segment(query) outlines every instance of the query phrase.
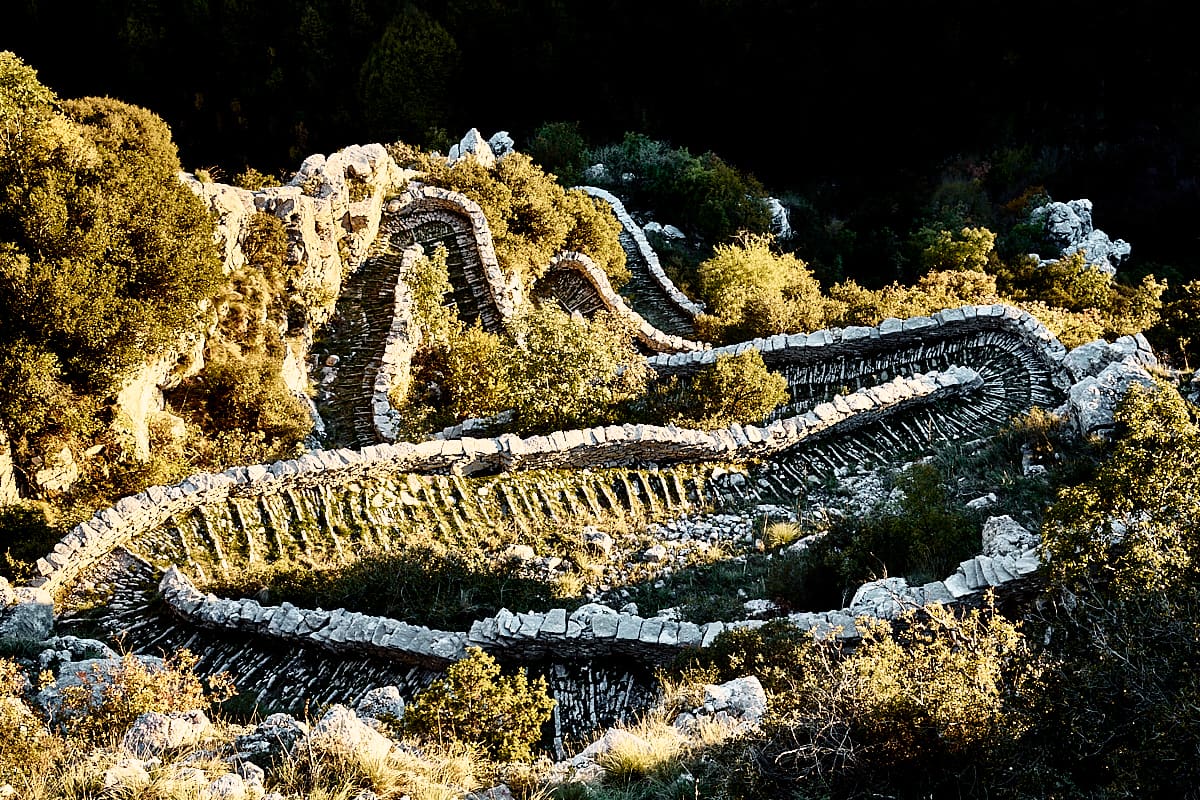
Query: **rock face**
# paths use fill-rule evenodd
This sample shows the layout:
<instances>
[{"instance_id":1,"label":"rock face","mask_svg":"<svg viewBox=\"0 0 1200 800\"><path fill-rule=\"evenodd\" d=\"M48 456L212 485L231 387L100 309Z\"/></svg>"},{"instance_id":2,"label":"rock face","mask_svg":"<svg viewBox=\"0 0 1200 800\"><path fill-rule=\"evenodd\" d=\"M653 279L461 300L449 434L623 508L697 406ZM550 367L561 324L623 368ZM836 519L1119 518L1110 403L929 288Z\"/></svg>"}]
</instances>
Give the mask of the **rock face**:
<instances>
[{"instance_id":1,"label":"rock face","mask_svg":"<svg viewBox=\"0 0 1200 800\"><path fill-rule=\"evenodd\" d=\"M251 732L238 737L235 741L235 746L238 752L238 758L265 768L275 761L291 753L297 745L309 732L309 726L287 714L277 713L268 716Z\"/></svg>"},{"instance_id":2,"label":"rock face","mask_svg":"<svg viewBox=\"0 0 1200 800\"><path fill-rule=\"evenodd\" d=\"M73 453L69 446L64 446L60 451L47 456L42 467L34 473L34 482L41 490L53 492L65 492L79 479L80 472Z\"/></svg>"},{"instance_id":3,"label":"rock face","mask_svg":"<svg viewBox=\"0 0 1200 800\"><path fill-rule=\"evenodd\" d=\"M16 480L10 444L4 431L0 428L0 507L16 503L20 501Z\"/></svg>"},{"instance_id":4,"label":"rock face","mask_svg":"<svg viewBox=\"0 0 1200 800\"><path fill-rule=\"evenodd\" d=\"M1131 385L1139 384L1147 388L1153 388L1155 384L1150 375L1134 357L1128 357L1105 367L1098 375L1086 377L1071 386L1066 402L1055 411L1060 415L1066 417L1077 432L1085 436L1095 434L1105 436L1114 428L1114 415L1117 406Z\"/></svg>"},{"instance_id":5,"label":"rock face","mask_svg":"<svg viewBox=\"0 0 1200 800\"><path fill-rule=\"evenodd\" d=\"M53 630L54 622L53 604L47 602L35 601L18 603L7 608L0 608L0 644L15 645L41 642L49 638Z\"/></svg>"},{"instance_id":6,"label":"rock face","mask_svg":"<svg viewBox=\"0 0 1200 800\"><path fill-rule=\"evenodd\" d=\"M333 705L313 727L310 733L304 740L304 745L319 751L334 753L356 753L373 760L381 760L386 758L392 747L392 742L386 737L366 724L350 709L341 705Z\"/></svg>"},{"instance_id":7,"label":"rock face","mask_svg":"<svg viewBox=\"0 0 1200 800\"><path fill-rule=\"evenodd\" d=\"M773 197L768 197L765 202L768 210L771 215L770 230L778 240L783 241L790 239L793 233L788 213L786 208L781 201Z\"/></svg>"},{"instance_id":8,"label":"rock face","mask_svg":"<svg viewBox=\"0 0 1200 800\"><path fill-rule=\"evenodd\" d=\"M451 165L468 156L474 157L485 168L495 167L496 157L488 140L485 140L476 128L471 128L459 143L451 147L450 151L447 157L447 164ZM498 134L494 138L501 136ZM511 139L507 140L511 143Z\"/></svg>"},{"instance_id":9,"label":"rock face","mask_svg":"<svg viewBox=\"0 0 1200 800\"><path fill-rule=\"evenodd\" d=\"M1120 238L1114 241L1104 232L1094 228L1091 200L1079 199L1066 203L1052 202L1033 210L1030 217L1033 222L1043 224L1047 237L1058 250L1057 256L1066 256L1078 252L1083 253L1086 263L1112 276L1120 264L1131 252L1131 245Z\"/></svg>"}]
</instances>

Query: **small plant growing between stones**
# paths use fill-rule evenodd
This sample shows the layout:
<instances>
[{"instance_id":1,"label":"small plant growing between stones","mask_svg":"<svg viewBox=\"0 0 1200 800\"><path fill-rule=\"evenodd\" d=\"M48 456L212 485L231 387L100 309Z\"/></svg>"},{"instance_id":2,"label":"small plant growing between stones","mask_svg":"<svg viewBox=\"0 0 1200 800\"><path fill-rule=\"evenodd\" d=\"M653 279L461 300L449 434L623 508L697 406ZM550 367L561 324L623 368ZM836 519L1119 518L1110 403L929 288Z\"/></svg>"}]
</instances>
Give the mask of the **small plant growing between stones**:
<instances>
[{"instance_id":1,"label":"small plant growing between stones","mask_svg":"<svg viewBox=\"0 0 1200 800\"><path fill-rule=\"evenodd\" d=\"M502 761L529 760L532 756L531 749L540 737L542 725L549 720L555 701L548 696L546 680L540 677L531 683L523 669L514 675L501 676L500 668L493 658L479 648L470 648L468 656L449 667L445 678L435 681L417 696L414 703L406 710L403 722L406 731L444 744L455 740L477 744L491 756Z\"/></svg>"},{"instance_id":2,"label":"small plant growing between stones","mask_svg":"<svg viewBox=\"0 0 1200 800\"><path fill-rule=\"evenodd\" d=\"M88 742L100 742L112 732L127 729L139 715L152 711L167 713L204 709L233 697L237 693L228 674L219 673L204 680L194 672L199 658L187 650L181 650L163 660L161 667L149 665L130 653L123 656L119 667L110 673L81 672L79 685L65 687L61 690L62 714L65 729L72 736Z\"/></svg>"}]
</instances>

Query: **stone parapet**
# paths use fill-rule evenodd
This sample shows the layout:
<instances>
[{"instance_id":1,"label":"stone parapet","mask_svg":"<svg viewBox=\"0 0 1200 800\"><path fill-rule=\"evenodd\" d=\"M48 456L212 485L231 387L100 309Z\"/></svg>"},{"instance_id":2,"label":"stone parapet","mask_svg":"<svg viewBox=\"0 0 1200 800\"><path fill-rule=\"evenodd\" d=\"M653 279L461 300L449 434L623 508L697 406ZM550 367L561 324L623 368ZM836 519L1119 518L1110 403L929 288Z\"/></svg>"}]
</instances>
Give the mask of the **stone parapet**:
<instances>
[{"instance_id":1,"label":"stone parapet","mask_svg":"<svg viewBox=\"0 0 1200 800\"><path fill-rule=\"evenodd\" d=\"M170 487L154 486L121 501L71 530L46 557L38 560L39 584L53 591L128 539L161 524L170 516L234 494L251 495L277 490L281 486L305 486L378 474L447 472L465 474L535 469L608 467L639 463L761 458L784 451L812 438L850 430L918 404L928 404L981 389L980 375L965 367L946 371L898 379L853 393L839 402L823 403L802 415L775 421L766 426L736 425L712 431L680 429L672 426L616 425L527 437L508 435L487 439L434 440L418 443L379 444L356 450L314 451L295 459L194 475Z\"/></svg>"},{"instance_id":2,"label":"stone parapet","mask_svg":"<svg viewBox=\"0 0 1200 800\"><path fill-rule=\"evenodd\" d=\"M364 652L440 669L466 655L466 648L476 646L509 661L619 659L658 665L672 661L684 650L707 647L725 630L760 627L766 620L713 621L701 624L658 617L646 618L590 603L571 611L561 608L523 613L502 609L494 616L473 622L468 633L441 631L342 609L332 611L300 609L290 604L263 606L253 599L229 599L199 592L176 567L170 567L160 581L160 593L172 613L196 626L219 631L250 633L341 653ZM822 612L799 612L786 617L788 622L819 637L858 640L862 620L894 620L903 613L932 604L977 604L986 591L1024 588L1041 567L1037 537L1006 516L989 518L982 531L983 553L965 561L947 579L910 587L904 578L886 578L861 585L846 608Z\"/></svg>"},{"instance_id":3,"label":"stone parapet","mask_svg":"<svg viewBox=\"0 0 1200 800\"><path fill-rule=\"evenodd\" d=\"M601 199L610 205L622 226L631 236L648 268L652 278L663 292L677 308L687 316L693 318L704 312L704 306L690 299L674 285L663 269L657 255L646 238L643 230L631 217L620 200L615 195L601 188L588 186L576 187L593 197Z\"/></svg>"},{"instance_id":4,"label":"stone parapet","mask_svg":"<svg viewBox=\"0 0 1200 800\"><path fill-rule=\"evenodd\" d=\"M585 254L574 251L564 251L552 260L546 272L539 280L540 285L553 287L565 275L578 277L582 282L581 290L591 295L583 300L598 304L624 322L632 330L637 341L652 352L669 354L701 350L711 347L707 343L689 340L682 337L667 334L652 325L630 307L611 286L605 273ZM576 307L580 303L562 295L561 289L555 295L571 310L581 310Z\"/></svg>"}]
</instances>

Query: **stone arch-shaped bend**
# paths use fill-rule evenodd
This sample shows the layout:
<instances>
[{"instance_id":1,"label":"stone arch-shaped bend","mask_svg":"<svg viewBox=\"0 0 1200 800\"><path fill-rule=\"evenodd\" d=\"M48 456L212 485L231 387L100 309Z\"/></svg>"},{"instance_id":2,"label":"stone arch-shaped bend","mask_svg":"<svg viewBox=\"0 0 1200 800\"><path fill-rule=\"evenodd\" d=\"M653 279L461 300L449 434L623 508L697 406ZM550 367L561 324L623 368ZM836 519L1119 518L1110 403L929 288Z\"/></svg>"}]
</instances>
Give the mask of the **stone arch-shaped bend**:
<instances>
[{"instance_id":1,"label":"stone arch-shaped bend","mask_svg":"<svg viewBox=\"0 0 1200 800\"><path fill-rule=\"evenodd\" d=\"M638 342L651 352L668 354L708 349L708 344L665 333L654 326L629 306L612 287L603 271L585 254L574 251L566 251L556 256L534 287L533 294L540 300L554 300L568 313L578 312L588 319L601 310L609 311L628 325Z\"/></svg>"},{"instance_id":2,"label":"stone arch-shaped bend","mask_svg":"<svg viewBox=\"0 0 1200 800\"><path fill-rule=\"evenodd\" d=\"M519 280L514 276L506 276L499 265L485 214L478 204L462 194L441 188L414 183L404 192L386 203L379 236L389 238L393 246L401 249L412 244L420 244L428 253L439 244L446 247L449 256L450 278L459 315L468 322L478 319L485 329L495 332L515 313L523 301Z\"/></svg>"},{"instance_id":3,"label":"stone arch-shaped bend","mask_svg":"<svg viewBox=\"0 0 1200 800\"><path fill-rule=\"evenodd\" d=\"M633 306L657 328L669 334L691 337L695 335L695 318L704 311L704 306L690 299L674 285L663 269L657 255L647 240L643 230L634 220L617 197L604 189L588 186L575 187L609 204L622 227L620 241L626 253L632 277L626 288L638 296Z\"/></svg>"}]
</instances>

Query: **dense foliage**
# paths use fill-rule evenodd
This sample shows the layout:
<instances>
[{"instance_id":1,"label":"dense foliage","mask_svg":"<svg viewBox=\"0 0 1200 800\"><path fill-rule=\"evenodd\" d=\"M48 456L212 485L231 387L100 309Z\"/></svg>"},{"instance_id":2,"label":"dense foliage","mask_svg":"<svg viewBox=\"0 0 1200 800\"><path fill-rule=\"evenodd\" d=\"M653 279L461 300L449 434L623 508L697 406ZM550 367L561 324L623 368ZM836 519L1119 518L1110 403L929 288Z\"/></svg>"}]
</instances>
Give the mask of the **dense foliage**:
<instances>
[{"instance_id":1,"label":"dense foliage","mask_svg":"<svg viewBox=\"0 0 1200 800\"><path fill-rule=\"evenodd\" d=\"M197 197L178 181L179 161L166 124L146 110L105 98L59 102L30 69L9 53L0 53L0 186L0 372L6 379L0 392L0 409L11 439L19 446L45 435L86 433L94 410L75 396L109 391L136 366L176 344L183 333L201 323L199 303L213 295L220 273L212 238L212 224Z\"/></svg>"},{"instance_id":2,"label":"dense foliage","mask_svg":"<svg viewBox=\"0 0 1200 800\"><path fill-rule=\"evenodd\" d=\"M412 706L406 709L402 724L406 730L435 740L468 742L480 745L492 756L507 761L531 758L531 748L540 738L542 725L549 720L554 701L548 697L545 679L540 677L530 683L524 670L504 677L494 659L479 648L470 648L468 656L449 666L445 678L435 681L418 695Z\"/></svg>"}]
</instances>

